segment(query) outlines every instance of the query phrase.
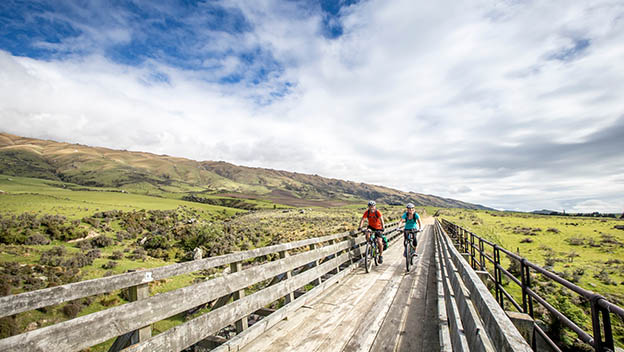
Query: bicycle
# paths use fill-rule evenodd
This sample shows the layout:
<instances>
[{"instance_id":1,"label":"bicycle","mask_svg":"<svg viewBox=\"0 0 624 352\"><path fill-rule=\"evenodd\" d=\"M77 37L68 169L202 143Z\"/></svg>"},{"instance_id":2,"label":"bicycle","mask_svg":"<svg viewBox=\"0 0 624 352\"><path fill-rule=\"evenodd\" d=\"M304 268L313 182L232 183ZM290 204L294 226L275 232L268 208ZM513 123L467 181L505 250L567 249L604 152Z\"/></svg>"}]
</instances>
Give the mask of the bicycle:
<instances>
[{"instance_id":1,"label":"bicycle","mask_svg":"<svg viewBox=\"0 0 624 352\"><path fill-rule=\"evenodd\" d=\"M415 252L415 247L413 243L413 236L417 239L417 234L423 230L409 229L411 230L404 230L404 234L407 234L404 237L404 255L406 259L406 271L409 272L410 270L410 266L413 265L413 260L417 255Z\"/></svg>"},{"instance_id":2,"label":"bicycle","mask_svg":"<svg viewBox=\"0 0 624 352\"><path fill-rule=\"evenodd\" d=\"M369 239L366 244L365 255L364 257L365 261L365 267L366 273L369 273L372 268L373 261L377 267L379 264L379 254L376 231L372 231L368 229L363 232L366 233L366 232L370 233Z\"/></svg>"}]
</instances>

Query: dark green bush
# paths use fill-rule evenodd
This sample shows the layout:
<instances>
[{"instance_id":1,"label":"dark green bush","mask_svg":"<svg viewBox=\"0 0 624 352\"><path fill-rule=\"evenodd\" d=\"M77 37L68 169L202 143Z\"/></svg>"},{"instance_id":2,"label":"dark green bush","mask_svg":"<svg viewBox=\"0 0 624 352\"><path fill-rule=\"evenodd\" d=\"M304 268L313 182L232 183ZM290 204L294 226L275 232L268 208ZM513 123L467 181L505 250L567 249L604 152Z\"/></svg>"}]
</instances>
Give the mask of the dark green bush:
<instances>
[{"instance_id":1,"label":"dark green bush","mask_svg":"<svg viewBox=\"0 0 624 352\"><path fill-rule=\"evenodd\" d=\"M113 239L103 235L102 235L95 237L90 240L92 246L94 247L103 248L109 246L113 244Z\"/></svg>"},{"instance_id":2,"label":"dark green bush","mask_svg":"<svg viewBox=\"0 0 624 352\"><path fill-rule=\"evenodd\" d=\"M37 233L30 236L26 239L25 244L30 245L46 245L50 244L51 240L46 237L38 233Z\"/></svg>"}]
</instances>

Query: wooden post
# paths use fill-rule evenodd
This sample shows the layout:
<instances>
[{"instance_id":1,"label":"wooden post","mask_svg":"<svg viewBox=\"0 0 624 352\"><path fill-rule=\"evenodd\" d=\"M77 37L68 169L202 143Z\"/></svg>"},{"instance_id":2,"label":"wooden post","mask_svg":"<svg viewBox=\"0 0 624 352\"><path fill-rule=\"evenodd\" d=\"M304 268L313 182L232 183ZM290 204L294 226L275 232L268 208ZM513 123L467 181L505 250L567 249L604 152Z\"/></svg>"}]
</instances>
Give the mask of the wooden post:
<instances>
[{"instance_id":1,"label":"wooden post","mask_svg":"<svg viewBox=\"0 0 624 352\"><path fill-rule=\"evenodd\" d=\"M321 277L318 278L311 282L316 286L320 285L322 281ZM310 246L310 250L313 251L319 246L316 244L311 244ZM319 265L319 260L315 260L313 265L314 267Z\"/></svg>"},{"instance_id":2,"label":"wooden post","mask_svg":"<svg viewBox=\"0 0 624 352\"><path fill-rule=\"evenodd\" d=\"M145 283L134 286L128 288L129 298L130 301L135 301L147 298L149 297L149 287L148 283ZM148 339L152 337L151 325L147 326L137 330L133 335L131 339L131 344L139 343Z\"/></svg>"},{"instance_id":3,"label":"wooden post","mask_svg":"<svg viewBox=\"0 0 624 352\"><path fill-rule=\"evenodd\" d=\"M245 317L235 322L237 334L248 328L248 317ZM242 271L242 262L236 262L230 264L232 273ZM244 297L245 293L244 289L236 291L233 292L233 298L235 301L240 299Z\"/></svg>"},{"instance_id":4,"label":"wooden post","mask_svg":"<svg viewBox=\"0 0 624 352\"><path fill-rule=\"evenodd\" d=\"M284 296L285 300L285 304L287 304L293 301L294 300L294 296L293 292L291 292ZM280 250L279 255L281 259L288 257L289 255L288 251L281 251ZM285 280L287 280L291 278L292 277L292 273L291 271L287 271L285 274Z\"/></svg>"},{"instance_id":5,"label":"wooden post","mask_svg":"<svg viewBox=\"0 0 624 352\"><path fill-rule=\"evenodd\" d=\"M147 340L152 337L152 332L151 325L149 325L117 337L109 349L108 352L117 352L131 345ZM152 280L152 272L146 272L145 282L138 285L129 287L127 288L128 298L130 302L141 300L149 297L149 286L148 282ZM136 272L137 270L132 269L127 272Z\"/></svg>"}]
</instances>

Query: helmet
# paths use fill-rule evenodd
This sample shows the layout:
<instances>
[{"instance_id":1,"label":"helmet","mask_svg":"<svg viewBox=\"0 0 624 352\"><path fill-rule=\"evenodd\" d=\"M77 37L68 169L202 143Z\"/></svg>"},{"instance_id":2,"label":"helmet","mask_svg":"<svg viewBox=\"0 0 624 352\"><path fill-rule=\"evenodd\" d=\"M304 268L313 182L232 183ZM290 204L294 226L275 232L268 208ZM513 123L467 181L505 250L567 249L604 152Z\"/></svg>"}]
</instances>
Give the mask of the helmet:
<instances>
[{"instance_id":1,"label":"helmet","mask_svg":"<svg viewBox=\"0 0 624 352\"><path fill-rule=\"evenodd\" d=\"M368 206L375 206L376 204L376 202L372 200L368 202Z\"/></svg>"},{"instance_id":2,"label":"helmet","mask_svg":"<svg viewBox=\"0 0 624 352\"><path fill-rule=\"evenodd\" d=\"M415 207L413 203L409 203L405 206L409 209L410 209Z\"/></svg>"}]
</instances>

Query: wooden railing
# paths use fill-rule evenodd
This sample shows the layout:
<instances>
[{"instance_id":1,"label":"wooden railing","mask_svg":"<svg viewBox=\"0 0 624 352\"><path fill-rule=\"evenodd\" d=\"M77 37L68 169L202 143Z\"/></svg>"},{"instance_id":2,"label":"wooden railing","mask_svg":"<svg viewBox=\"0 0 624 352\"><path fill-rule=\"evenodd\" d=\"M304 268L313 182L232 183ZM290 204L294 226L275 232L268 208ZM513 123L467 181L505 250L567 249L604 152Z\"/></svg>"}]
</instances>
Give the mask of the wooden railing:
<instances>
[{"instance_id":1,"label":"wooden railing","mask_svg":"<svg viewBox=\"0 0 624 352\"><path fill-rule=\"evenodd\" d=\"M282 319L304 302L344 276L357 265L365 239L362 233L353 234L345 232L337 234L255 249L231 254L64 285L0 298L0 317L8 316L95 295L104 294L121 289L128 289L131 302L90 314L0 340L0 351L78 351L118 337L111 349L129 351L179 351L218 333L222 328L235 324L238 335L225 345L243 345L260 331ZM205 281L150 297L148 286L150 282L207 269L229 266L230 273ZM203 305L214 301L211 311L154 336L150 328L152 324ZM248 329L248 316L254 313L269 315L254 326ZM284 296L286 305L275 312L264 308ZM253 285L271 280L266 287L245 296L246 289ZM269 255L280 258L276 260L244 265L252 259ZM390 229L386 234L393 240L401 233ZM295 300L295 293L304 294ZM389 224L386 228L394 228L394 224Z\"/></svg>"}]
</instances>

